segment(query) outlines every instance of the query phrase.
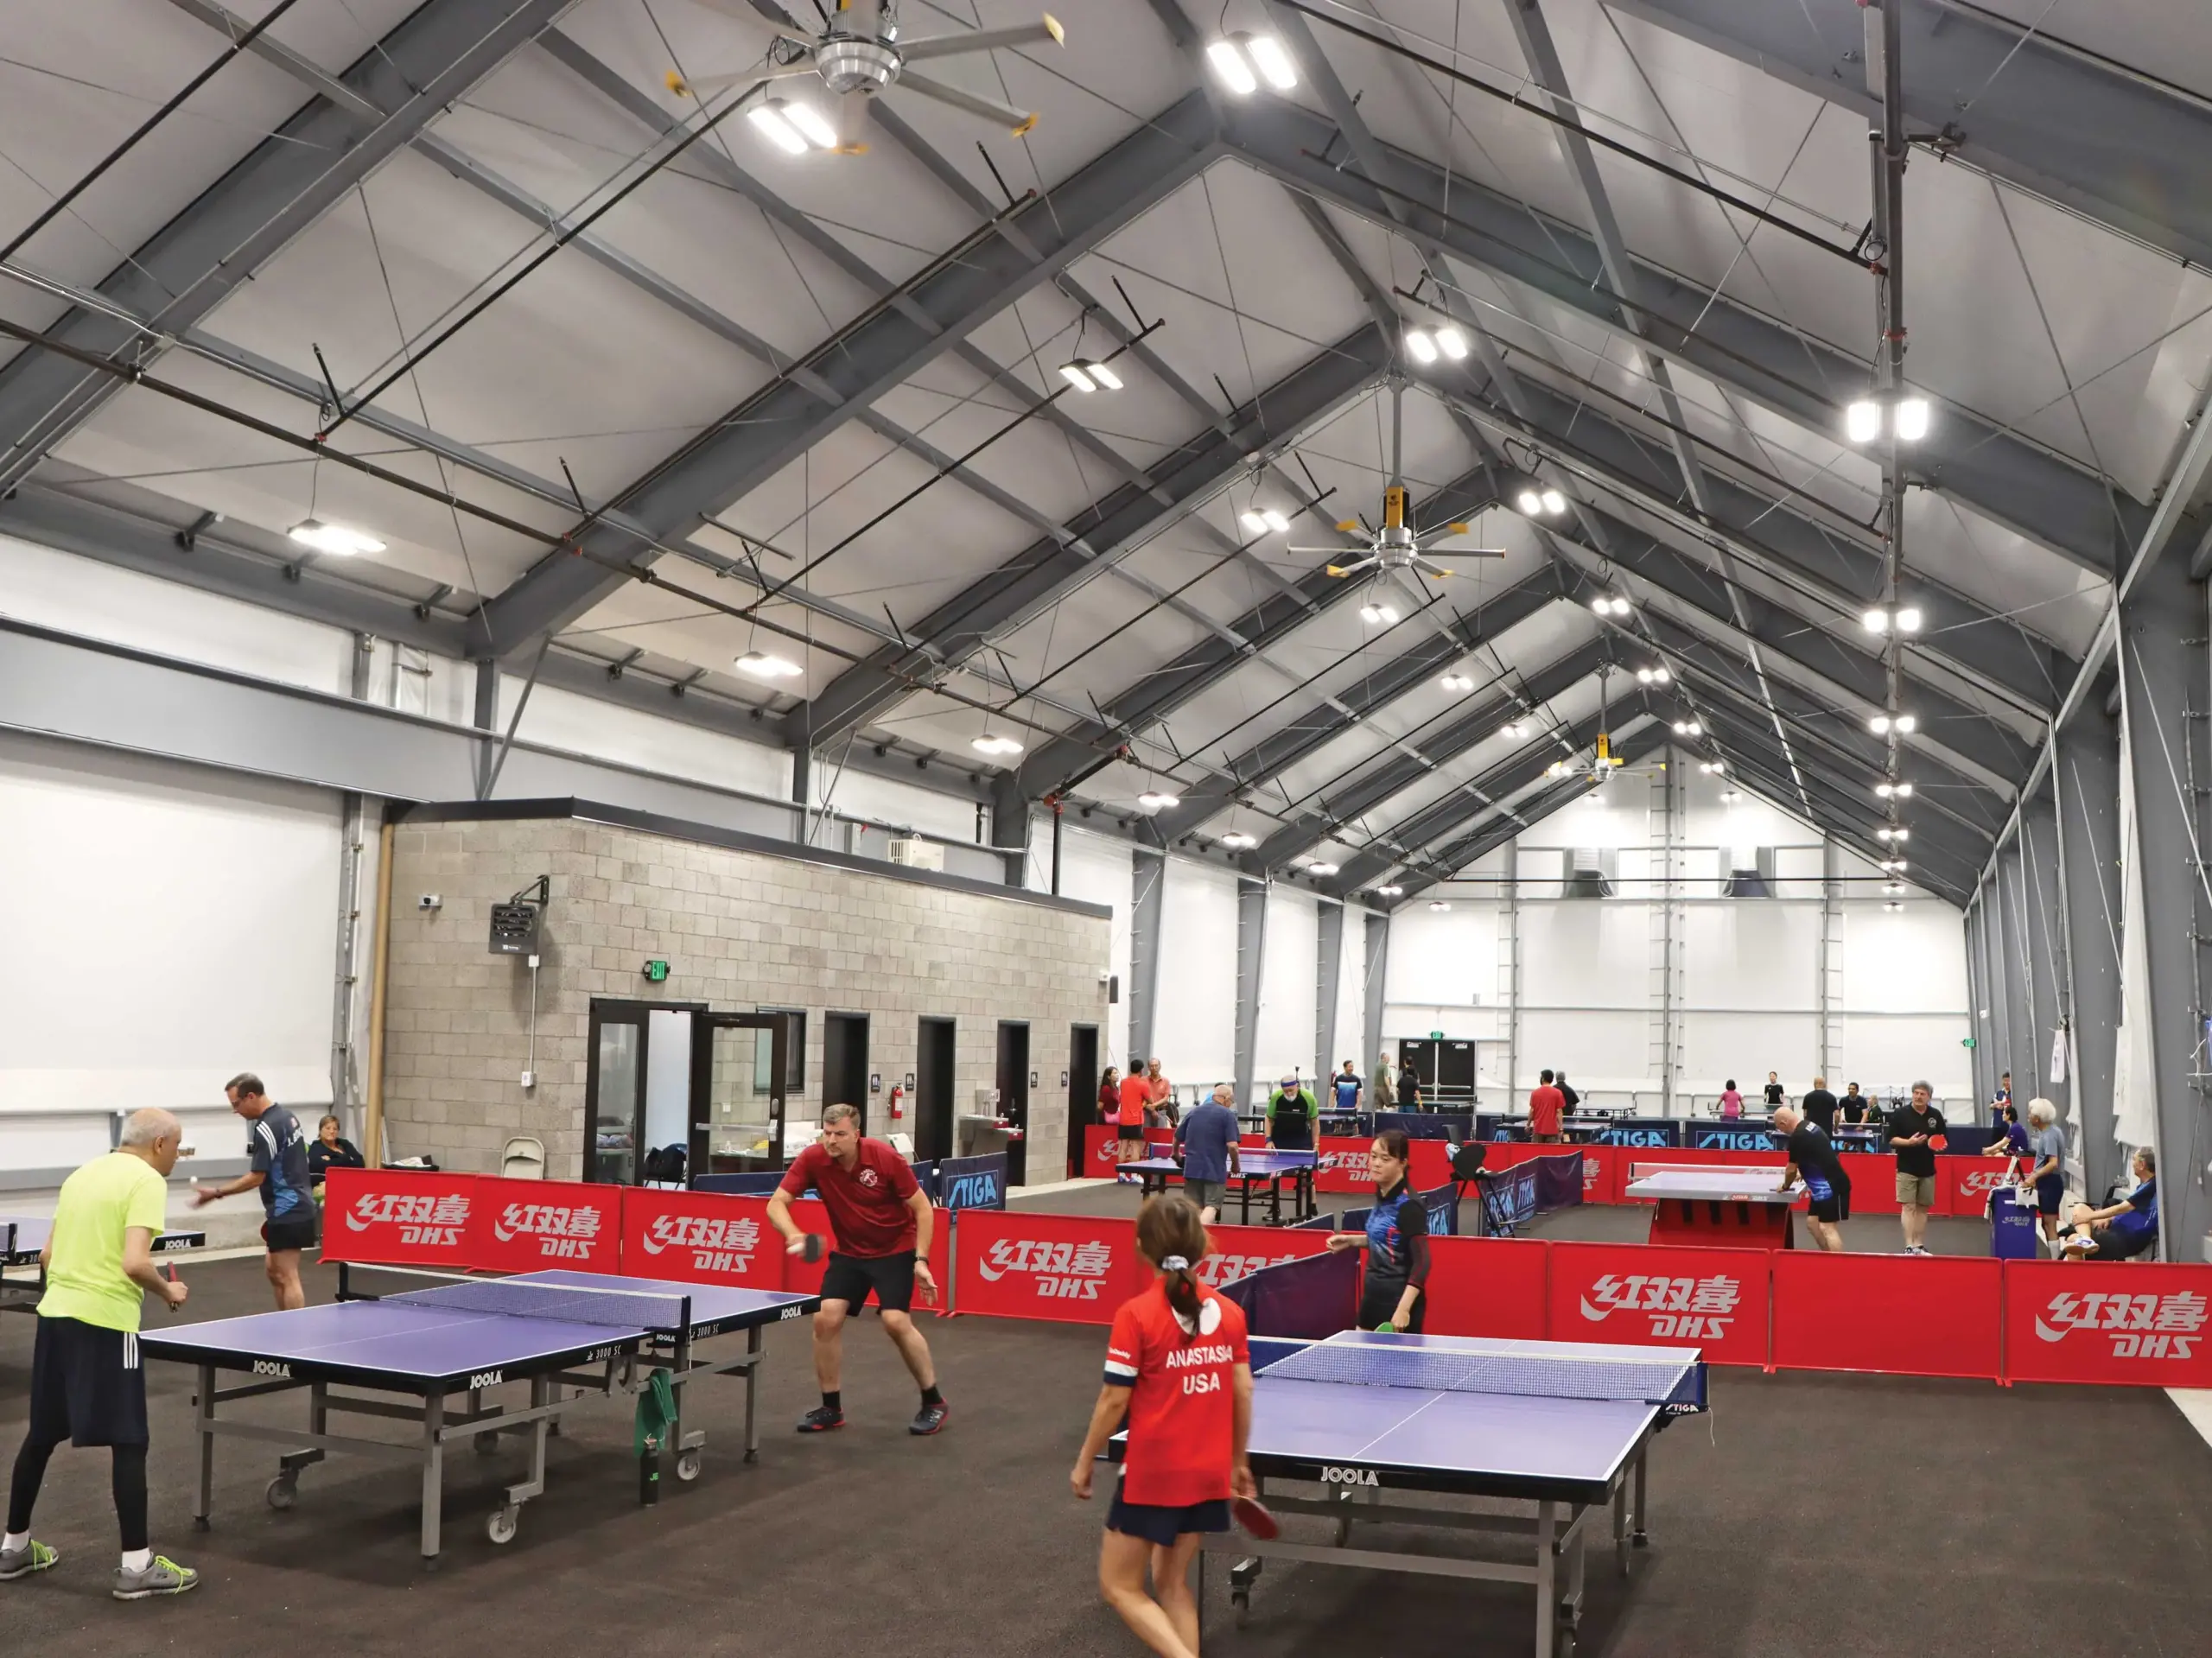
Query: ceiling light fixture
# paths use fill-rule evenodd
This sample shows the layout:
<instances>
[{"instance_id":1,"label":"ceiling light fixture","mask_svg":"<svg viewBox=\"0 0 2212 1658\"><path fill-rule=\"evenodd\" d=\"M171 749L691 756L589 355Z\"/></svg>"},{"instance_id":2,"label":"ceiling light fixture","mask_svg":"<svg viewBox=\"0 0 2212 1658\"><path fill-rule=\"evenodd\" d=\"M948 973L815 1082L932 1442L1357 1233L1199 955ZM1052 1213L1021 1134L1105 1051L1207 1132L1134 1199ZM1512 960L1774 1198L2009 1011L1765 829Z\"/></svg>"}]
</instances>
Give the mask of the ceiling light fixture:
<instances>
[{"instance_id":1,"label":"ceiling light fixture","mask_svg":"<svg viewBox=\"0 0 2212 1658\"><path fill-rule=\"evenodd\" d=\"M1886 912L1901 912L1904 907L1902 903L1893 899L1885 902L1883 907Z\"/></svg>"},{"instance_id":2,"label":"ceiling light fixture","mask_svg":"<svg viewBox=\"0 0 2212 1658\"><path fill-rule=\"evenodd\" d=\"M1430 365L1438 361L1440 354L1437 340L1427 331L1421 328L1410 328L1404 334L1404 344L1415 362L1423 365Z\"/></svg>"},{"instance_id":3,"label":"ceiling light fixture","mask_svg":"<svg viewBox=\"0 0 2212 1658\"><path fill-rule=\"evenodd\" d=\"M1181 804L1179 796L1154 788L1148 789L1138 796L1138 804L1150 812L1177 807Z\"/></svg>"},{"instance_id":4,"label":"ceiling light fixture","mask_svg":"<svg viewBox=\"0 0 2212 1658\"><path fill-rule=\"evenodd\" d=\"M1258 844L1258 837L1248 832L1238 830L1231 830L1220 835L1220 844L1225 848L1240 850L1255 848Z\"/></svg>"},{"instance_id":5,"label":"ceiling light fixture","mask_svg":"<svg viewBox=\"0 0 2212 1658\"><path fill-rule=\"evenodd\" d=\"M289 539L327 555L346 556L385 551L386 543L365 532L311 517L293 526L289 532Z\"/></svg>"},{"instance_id":6,"label":"ceiling light fixture","mask_svg":"<svg viewBox=\"0 0 2212 1658\"><path fill-rule=\"evenodd\" d=\"M1592 608L1594 613L1601 617L1609 616L1628 617L1632 607L1626 598L1611 594L1601 594L1592 600Z\"/></svg>"},{"instance_id":7,"label":"ceiling light fixture","mask_svg":"<svg viewBox=\"0 0 2212 1658\"><path fill-rule=\"evenodd\" d=\"M1440 899L1432 901L1427 906L1430 912L1440 913L1448 912L1452 907L1450 904L1444 900Z\"/></svg>"},{"instance_id":8,"label":"ceiling light fixture","mask_svg":"<svg viewBox=\"0 0 2212 1658\"><path fill-rule=\"evenodd\" d=\"M1904 859L1891 859L1882 861L1878 867L1886 873L1903 873L1908 866Z\"/></svg>"},{"instance_id":9,"label":"ceiling light fixture","mask_svg":"<svg viewBox=\"0 0 2212 1658\"><path fill-rule=\"evenodd\" d=\"M1908 714L1902 714L1893 716L1878 713L1870 717L1867 728L1877 735L1888 734L1894 732L1899 734L1910 734L1916 727L1916 716Z\"/></svg>"},{"instance_id":10,"label":"ceiling light fixture","mask_svg":"<svg viewBox=\"0 0 2212 1658\"><path fill-rule=\"evenodd\" d=\"M1279 92L1292 91L1300 84L1295 65L1279 39L1271 34L1254 34L1238 31L1211 43L1205 51L1209 65L1227 89L1240 98L1255 92L1262 80Z\"/></svg>"},{"instance_id":11,"label":"ceiling light fixture","mask_svg":"<svg viewBox=\"0 0 2212 1658\"><path fill-rule=\"evenodd\" d=\"M1403 888L1396 885L1383 885L1372 889L1375 894L1379 897L1392 898L1402 895Z\"/></svg>"},{"instance_id":12,"label":"ceiling light fixture","mask_svg":"<svg viewBox=\"0 0 2212 1658\"><path fill-rule=\"evenodd\" d=\"M840 147L835 128L819 112L805 104L779 98L766 98L754 104L747 112L747 118L769 142L789 155L800 156L810 149L834 150Z\"/></svg>"},{"instance_id":13,"label":"ceiling light fixture","mask_svg":"<svg viewBox=\"0 0 2212 1658\"><path fill-rule=\"evenodd\" d=\"M1547 488L1541 492L1541 499L1544 511L1548 515L1556 516L1564 512L1567 506L1567 499L1561 492L1554 488Z\"/></svg>"},{"instance_id":14,"label":"ceiling light fixture","mask_svg":"<svg viewBox=\"0 0 2212 1658\"><path fill-rule=\"evenodd\" d=\"M1446 672L1441 678L1440 683L1444 689L1455 692L1464 692L1472 690L1475 683L1471 677L1456 672Z\"/></svg>"},{"instance_id":15,"label":"ceiling light fixture","mask_svg":"<svg viewBox=\"0 0 2212 1658\"><path fill-rule=\"evenodd\" d=\"M1024 752L1025 744L1012 737L988 731L971 740L971 747L981 753L997 756L1012 756Z\"/></svg>"},{"instance_id":16,"label":"ceiling light fixture","mask_svg":"<svg viewBox=\"0 0 2212 1658\"><path fill-rule=\"evenodd\" d=\"M1465 360L1468 354L1468 348L1465 337L1456 327L1447 325L1438 328L1435 333L1435 341L1445 358L1455 362Z\"/></svg>"},{"instance_id":17,"label":"ceiling light fixture","mask_svg":"<svg viewBox=\"0 0 2212 1658\"><path fill-rule=\"evenodd\" d=\"M1306 873L1315 876L1329 876L1338 873L1339 866L1334 862L1324 861L1312 861L1303 866Z\"/></svg>"},{"instance_id":18,"label":"ceiling light fixture","mask_svg":"<svg viewBox=\"0 0 2212 1658\"><path fill-rule=\"evenodd\" d=\"M1704 761L1700 764L1700 772L1709 775L1725 772L1725 763L1719 761Z\"/></svg>"},{"instance_id":19,"label":"ceiling light fixture","mask_svg":"<svg viewBox=\"0 0 2212 1658\"><path fill-rule=\"evenodd\" d=\"M1499 736L1512 740L1523 740L1529 736L1529 726L1525 720L1517 719L1508 721L1500 727Z\"/></svg>"},{"instance_id":20,"label":"ceiling light fixture","mask_svg":"<svg viewBox=\"0 0 2212 1658\"><path fill-rule=\"evenodd\" d=\"M1908 798L1913 794L1913 785L1908 782L1894 782L1885 781L1876 785L1874 791L1877 797L1883 799Z\"/></svg>"},{"instance_id":21,"label":"ceiling light fixture","mask_svg":"<svg viewBox=\"0 0 2212 1658\"><path fill-rule=\"evenodd\" d=\"M1061 365L1058 371L1062 378L1075 390L1086 394L1096 390L1116 391L1122 389L1124 383L1117 372L1108 364L1094 359L1077 358Z\"/></svg>"},{"instance_id":22,"label":"ceiling light fixture","mask_svg":"<svg viewBox=\"0 0 2212 1658\"><path fill-rule=\"evenodd\" d=\"M1894 883L1886 884L1884 889L1885 893L1893 896L1901 896L1905 893L1906 889L1903 883Z\"/></svg>"},{"instance_id":23,"label":"ceiling light fixture","mask_svg":"<svg viewBox=\"0 0 2212 1658\"><path fill-rule=\"evenodd\" d=\"M1702 734L1702 723L1695 720L1675 721L1672 728L1675 734L1695 737Z\"/></svg>"},{"instance_id":24,"label":"ceiling light fixture","mask_svg":"<svg viewBox=\"0 0 2212 1658\"><path fill-rule=\"evenodd\" d=\"M757 679L768 680L788 678L797 676L802 671L798 664L782 657L757 651L749 651L735 659L734 665L737 670Z\"/></svg>"},{"instance_id":25,"label":"ceiling light fixture","mask_svg":"<svg viewBox=\"0 0 2212 1658\"><path fill-rule=\"evenodd\" d=\"M1282 533L1291 529L1291 520L1279 509L1255 507L1246 510L1238 516L1240 524L1249 534Z\"/></svg>"},{"instance_id":26,"label":"ceiling light fixture","mask_svg":"<svg viewBox=\"0 0 2212 1658\"><path fill-rule=\"evenodd\" d=\"M1858 399L1847 406L1845 424L1847 438L1855 445L1875 441L1887 429L1902 442L1916 442L1927 437L1931 420L1930 404L1923 397L1892 397Z\"/></svg>"},{"instance_id":27,"label":"ceiling light fixture","mask_svg":"<svg viewBox=\"0 0 2212 1658\"><path fill-rule=\"evenodd\" d=\"M1516 496L1516 505L1523 515L1528 517L1557 516L1565 511L1567 503L1565 495L1556 488L1531 486L1520 490Z\"/></svg>"},{"instance_id":28,"label":"ceiling light fixture","mask_svg":"<svg viewBox=\"0 0 2212 1658\"><path fill-rule=\"evenodd\" d=\"M1359 613L1363 621L1371 625L1394 625L1399 619L1398 612L1393 606L1369 601L1361 607Z\"/></svg>"},{"instance_id":29,"label":"ceiling light fixture","mask_svg":"<svg viewBox=\"0 0 2212 1658\"><path fill-rule=\"evenodd\" d=\"M1878 635L1887 633L1892 626L1900 633L1916 633L1922 626L1923 616L1918 607L1904 607L1892 612L1881 608L1868 609L1862 616L1862 626L1866 631Z\"/></svg>"},{"instance_id":30,"label":"ceiling light fixture","mask_svg":"<svg viewBox=\"0 0 2212 1658\"><path fill-rule=\"evenodd\" d=\"M1733 789L1726 789L1719 791L1719 799L1725 804L1733 804L1740 799L1740 792Z\"/></svg>"}]
</instances>

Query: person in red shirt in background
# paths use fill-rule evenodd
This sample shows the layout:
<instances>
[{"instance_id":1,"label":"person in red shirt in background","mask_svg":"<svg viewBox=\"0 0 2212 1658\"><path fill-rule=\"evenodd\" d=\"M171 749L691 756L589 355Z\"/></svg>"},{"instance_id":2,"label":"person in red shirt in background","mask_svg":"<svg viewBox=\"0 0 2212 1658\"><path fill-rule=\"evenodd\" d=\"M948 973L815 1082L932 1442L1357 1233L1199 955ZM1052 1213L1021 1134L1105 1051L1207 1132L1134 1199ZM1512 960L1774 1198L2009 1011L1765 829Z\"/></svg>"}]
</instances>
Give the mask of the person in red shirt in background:
<instances>
[{"instance_id":1,"label":"person in red shirt in background","mask_svg":"<svg viewBox=\"0 0 2212 1658\"><path fill-rule=\"evenodd\" d=\"M1153 1099L1150 1084L1141 1063L1134 1061L1128 1074L1120 1086L1116 1163L1141 1160L1145 1153L1145 1121Z\"/></svg>"},{"instance_id":2,"label":"person in red shirt in background","mask_svg":"<svg viewBox=\"0 0 2212 1658\"><path fill-rule=\"evenodd\" d=\"M790 1218L790 1202L812 1187L828 1209L836 1247L830 1255L813 1324L813 1358L823 1404L800 1419L798 1432L823 1432L843 1426L841 1396L842 1329L848 1316L875 1294L883 1326L921 1391L921 1408L908 1428L915 1435L935 1434L944 1426L949 1410L937 1387L930 1349L911 1317L912 1297L918 1285L927 1300L937 1300L938 1291L929 1261L934 1215L908 1164L889 1143L860 1135L858 1109L841 1102L825 1109L819 1140L795 1158L768 1205L768 1220L785 1239L789 1254L802 1255L808 1248L808 1235Z\"/></svg>"},{"instance_id":3,"label":"person in red shirt in background","mask_svg":"<svg viewBox=\"0 0 2212 1658\"><path fill-rule=\"evenodd\" d=\"M1194 1276L1210 1246L1198 1209L1179 1193L1147 1200L1137 1218L1136 1245L1159 1274L1153 1285L1119 1308L1111 1330L1103 1388L1070 1479L1076 1497L1090 1500L1096 1462L1126 1416L1129 1426L1122 1478L1106 1518L1098 1573L1102 1596L1147 1645L1165 1658L1198 1658L1198 1610L1188 1575L1203 1534L1229 1530L1230 1496L1255 1496L1257 1487L1247 1458L1253 1391L1244 1313ZM1145 1592L1147 1564L1156 1599Z\"/></svg>"},{"instance_id":4,"label":"person in red shirt in background","mask_svg":"<svg viewBox=\"0 0 2212 1658\"><path fill-rule=\"evenodd\" d=\"M1565 1107L1565 1095L1554 1085L1554 1073L1549 1068L1541 1071L1540 1085L1529 1096L1531 1138L1537 1142L1556 1142L1561 1140L1561 1120Z\"/></svg>"}]
</instances>

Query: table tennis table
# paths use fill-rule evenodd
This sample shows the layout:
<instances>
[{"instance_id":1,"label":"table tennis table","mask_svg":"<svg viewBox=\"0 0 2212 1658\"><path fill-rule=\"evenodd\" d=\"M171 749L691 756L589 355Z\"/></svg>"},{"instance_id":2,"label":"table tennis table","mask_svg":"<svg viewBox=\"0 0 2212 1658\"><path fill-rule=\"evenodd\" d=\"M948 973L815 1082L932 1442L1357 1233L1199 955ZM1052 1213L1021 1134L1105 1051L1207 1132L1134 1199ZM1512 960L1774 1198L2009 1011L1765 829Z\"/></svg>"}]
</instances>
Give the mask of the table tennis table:
<instances>
[{"instance_id":1,"label":"table tennis table","mask_svg":"<svg viewBox=\"0 0 2212 1658\"><path fill-rule=\"evenodd\" d=\"M1646 1547L1649 1444L1673 1417L1706 1409L1706 1368L1695 1350L1348 1331L1313 1343L1253 1339L1254 1401L1248 1453L1264 1501L1279 1519L1303 1516L1333 1521L1333 1534L1260 1541L1235 1533L1205 1536L1201 1547L1201 1604L1205 1553L1230 1555L1230 1594L1240 1623L1249 1613L1251 1591L1268 1559L1533 1585L1536 1591L1535 1658L1569 1658L1584 1600L1586 1538L1608 1509L1618 1572L1627 1576L1631 1548ZM1501 1534L1517 1561L1352 1545L1353 1526L1377 1523ZM1534 1513L1390 1502L1397 1490L1531 1505ZM1126 1434L1109 1444L1109 1458L1122 1460Z\"/></svg>"},{"instance_id":2,"label":"table tennis table","mask_svg":"<svg viewBox=\"0 0 2212 1658\"><path fill-rule=\"evenodd\" d=\"M1267 1224L1283 1225L1283 1185L1287 1180L1292 1191L1293 1222L1310 1217L1315 1211L1315 1176L1319 1161L1316 1152L1241 1148L1236 1168L1228 1175L1228 1183L1239 1197L1241 1223L1250 1224L1252 1199L1255 1186L1265 1189L1268 1201ZM1123 1183L1139 1181L1147 1197L1166 1190L1170 1178L1183 1176L1182 1164L1173 1157L1162 1156L1127 1162L1117 1166L1116 1179Z\"/></svg>"},{"instance_id":3,"label":"table tennis table","mask_svg":"<svg viewBox=\"0 0 2212 1658\"><path fill-rule=\"evenodd\" d=\"M1648 1239L1650 1243L1700 1247L1794 1248L1793 1206L1806 1194L1802 1180L1783 1186L1785 1166L1690 1166L1631 1163L1623 1196L1629 1201L1651 1201L1655 1207Z\"/></svg>"},{"instance_id":4,"label":"table tennis table","mask_svg":"<svg viewBox=\"0 0 2212 1658\"><path fill-rule=\"evenodd\" d=\"M0 1215L0 1311L35 1312L46 1289L45 1272L40 1257L51 1236L52 1217ZM203 1230L165 1231L152 1239L151 1253L161 1255L203 1247L206 1236ZM35 1276L21 1276L19 1268L37 1267ZM18 1269L19 1275L9 1276L10 1269Z\"/></svg>"},{"instance_id":5,"label":"table tennis table","mask_svg":"<svg viewBox=\"0 0 2212 1658\"><path fill-rule=\"evenodd\" d=\"M527 1432L531 1455L528 1479L508 1486L486 1530L494 1544L514 1537L520 1506L545 1489L547 1440L563 1414L589 1396L631 1397L650 1389L658 1371L672 1388L677 1415L666 1439L680 1482L696 1478L705 1434L683 1427L687 1385L700 1375L742 1373L747 1382L745 1462L757 1458L756 1398L765 1327L815 1312L820 1297L558 1270L478 1280L379 1268L430 1286L379 1297L356 1292L349 1268L341 1266L339 1302L141 1332L144 1356L195 1367L200 1465L195 1528L209 1528L216 1438L236 1437L284 1447L265 1500L278 1510L293 1507L300 1471L339 1451L417 1464L422 1475L421 1556L433 1566L441 1550L442 1463L447 1446L466 1439L489 1455L501 1431ZM219 1417L219 1404L302 1388L308 1390L308 1426L303 1430ZM332 1433L327 1419L339 1412L416 1423L411 1443ZM698 1344L741 1331L748 1337L744 1354L701 1357ZM486 1403L489 1390L527 1383L527 1407ZM252 1381L219 1388L219 1372L245 1372ZM658 1483L640 1481L643 1501L657 1498Z\"/></svg>"}]
</instances>

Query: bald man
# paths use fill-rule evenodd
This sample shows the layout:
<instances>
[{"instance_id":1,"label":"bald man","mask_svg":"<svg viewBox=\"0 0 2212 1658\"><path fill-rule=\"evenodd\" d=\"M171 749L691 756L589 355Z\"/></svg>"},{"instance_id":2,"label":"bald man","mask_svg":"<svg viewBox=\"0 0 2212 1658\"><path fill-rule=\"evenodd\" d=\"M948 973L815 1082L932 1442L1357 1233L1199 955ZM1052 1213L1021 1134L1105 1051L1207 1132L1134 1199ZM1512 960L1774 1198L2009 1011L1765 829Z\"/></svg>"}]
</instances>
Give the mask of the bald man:
<instances>
[{"instance_id":1,"label":"bald man","mask_svg":"<svg viewBox=\"0 0 2212 1658\"><path fill-rule=\"evenodd\" d=\"M1807 1226L1821 1248L1832 1253L1844 1252L1840 1223L1849 1216L1850 1182L1825 1131L1795 1108L1785 1104L1773 1111L1771 1120L1776 1133L1783 1136L1789 1161L1782 1182L1785 1187L1802 1178L1810 1201Z\"/></svg>"},{"instance_id":2,"label":"bald man","mask_svg":"<svg viewBox=\"0 0 2212 1658\"><path fill-rule=\"evenodd\" d=\"M198 1585L198 1572L151 1553L148 1543L147 1454L149 1438L143 1375L137 1341L143 1296L150 1292L172 1309L185 1304L187 1286L162 1275L152 1259L152 1242L165 1229L167 1180L181 1153L181 1126L166 1110L141 1109L127 1119L117 1150L79 1168L61 1186L48 1245L41 1254L47 1288L39 1304L27 1434L14 1464L4 1535L0 1537L0 1582L21 1579L58 1565L59 1552L29 1536L29 1521L49 1458L64 1439L79 1447L110 1446L122 1553L111 1591L118 1599L135 1600L181 1593Z\"/></svg>"}]
</instances>

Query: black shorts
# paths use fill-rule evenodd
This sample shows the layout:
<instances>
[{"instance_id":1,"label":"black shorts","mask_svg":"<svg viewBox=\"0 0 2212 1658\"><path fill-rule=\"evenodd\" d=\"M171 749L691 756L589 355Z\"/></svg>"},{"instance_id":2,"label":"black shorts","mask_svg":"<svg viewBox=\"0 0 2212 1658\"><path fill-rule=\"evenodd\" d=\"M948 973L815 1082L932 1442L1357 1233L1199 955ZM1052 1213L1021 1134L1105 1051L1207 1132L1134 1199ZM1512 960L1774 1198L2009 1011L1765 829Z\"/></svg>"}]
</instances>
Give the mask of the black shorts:
<instances>
[{"instance_id":1,"label":"black shorts","mask_svg":"<svg viewBox=\"0 0 2212 1658\"><path fill-rule=\"evenodd\" d=\"M917 1255L911 1250L885 1256L862 1257L831 1252L819 1292L823 1300L843 1300L855 1312L866 1303L872 1290L880 1310L906 1312L912 1308Z\"/></svg>"},{"instance_id":2,"label":"black shorts","mask_svg":"<svg viewBox=\"0 0 2212 1658\"><path fill-rule=\"evenodd\" d=\"M1159 1547L1172 1547L1180 1535L1192 1533L1226 1533L1230 1526L1230 1505L1224 1498L1182 1507L1128 1503L1122 1499L1117 1488L1105 1521L1105 1529L1142 1539Z\"/></svg>"},{"instance_id":3,"label":"black shorts","mask_svg":"<svg viewBox=\"0 0 2212 1658\"><path fill-rule=\"evenodd\" d=\"M1809 1205L1810 1218L1831 1223L1838 1223L1850 1218L1852 1187L1847 1178L1833 1183L1831 1196L1825 1199L1814 1199Z\"/></svg>"},{"instance_id":4,"label":"black shorts","mask_svg":"<svg viewBox=\"0 0 2212 1658\"><path fill-rule=\"evenodd\" d=\"M2039 1179L2036 1184L2037 1210L2041 1216L2056 1217L2062 1210L2064 1185L2063 1174L2053 1174Z\"/></svg>"},{"instance_id":5,"label":"black shorts","mask_svg":"<svg viewBox=\"0 0 2212 1658\"><path fill-rule=\"evenodd\" d=\"M29 1437L39 1443L55 1444L66 1439L78 1447L147 1445L149 1438L143 1374L137 1335L69 1318L38 1317L29 1403Z\"/></svg>"},{"instance_id":6,"label":"black shorts","mask_svg":"<svg viewBox=\"0 0 2212 1658\"><path fill-rule=\"evenodd\" d=\"M266 1248L270 1251L312 1249L319 1241L316 1217L313 1214L296 1215L266 1221L260 1232Z\"/></svg>"},{"instance_id":7,"label":"black shorts","mask_svg":"<svg viewBox=\"0 0 2212 1658\"><path fill-rule=\"evenodd\" d=\"M1118 1124L1118 1136L1119 1140L1141 1142L1145 1138L1147 1131L1142 1124Z\"/></svg>"},{"instance_id":8,"label":"black shorts","mask_svg":"<svg viewBox=\"0 0 2212 1658\"><path fill-rule=\"evenodd\" d=\"M1425 1293L1416 1296L1409 1321L1402 1325L1395 1324L1395 1311L1405 1286L1402 1283L1377 1283L1370 1281L1363 1287L1357 1319L1357 1329L1373 1331L1384 1321L1393 1322L1394 1329L1403 1333L1420 1333L1424 1324L1427 1297Z\"/></svg>"}]
</instances>

